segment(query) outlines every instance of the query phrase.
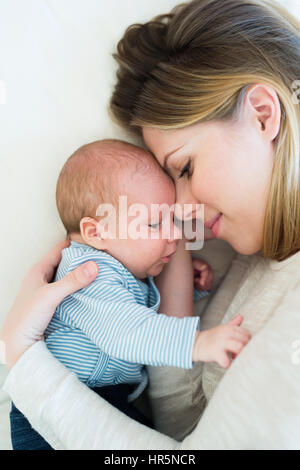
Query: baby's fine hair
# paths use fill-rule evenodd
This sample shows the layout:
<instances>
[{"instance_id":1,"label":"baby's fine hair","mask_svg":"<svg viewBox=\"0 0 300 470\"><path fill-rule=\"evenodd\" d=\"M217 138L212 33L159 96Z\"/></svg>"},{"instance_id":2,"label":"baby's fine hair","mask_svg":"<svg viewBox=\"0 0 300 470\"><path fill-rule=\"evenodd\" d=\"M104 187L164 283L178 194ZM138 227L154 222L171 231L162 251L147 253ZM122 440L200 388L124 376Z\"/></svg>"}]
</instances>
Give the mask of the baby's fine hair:
<instances>
[{"instance_id":1,"label":"baby's fine hair","mask_svg":"<svg viewBox=\"0 0 300 470\"><path fill-rule=\"evenodd\" d=\"M75 151L67 160L61 171L57 182L56 193L56 201L59 214L68 235L72 233L80 233L80 222L83 217L90 217L99 220L96 214L99 204L112 204L116 209L118 205L118 198L123 192L122 182L124 178L141 172L149 174L149 170L161 171L160 167L152 155L144 149L120 140L106 139L84 145Z\"/></svg>"}]
</instances>

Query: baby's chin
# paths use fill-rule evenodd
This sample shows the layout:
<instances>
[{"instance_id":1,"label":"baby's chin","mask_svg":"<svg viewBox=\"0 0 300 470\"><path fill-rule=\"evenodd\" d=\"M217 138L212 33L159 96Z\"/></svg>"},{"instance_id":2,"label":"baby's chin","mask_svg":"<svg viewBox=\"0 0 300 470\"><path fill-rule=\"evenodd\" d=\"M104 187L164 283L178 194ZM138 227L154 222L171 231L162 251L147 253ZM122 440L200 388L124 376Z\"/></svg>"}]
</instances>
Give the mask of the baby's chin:
<instances>
[{"instance_id":1,"label":"baby's chin","mask_svg":"<svg viewBox=\"0 0 300 470\"><path fill-rule=\"evenodd\" d=\"M158 262L155 266L153 266L146 271L146 276L149 277L154 277L159 275L162 271L165 266L165 263L161 262L162 263Z\"/></svg>"}]
</instances>

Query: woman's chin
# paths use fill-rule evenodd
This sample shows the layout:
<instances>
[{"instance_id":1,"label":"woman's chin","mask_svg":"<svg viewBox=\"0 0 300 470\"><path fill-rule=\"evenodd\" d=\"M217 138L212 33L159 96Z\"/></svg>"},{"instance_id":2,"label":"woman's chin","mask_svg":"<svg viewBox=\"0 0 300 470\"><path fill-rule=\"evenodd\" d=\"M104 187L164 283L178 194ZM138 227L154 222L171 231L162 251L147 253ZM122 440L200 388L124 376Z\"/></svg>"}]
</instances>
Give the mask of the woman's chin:
<instances>
[{"instance_id":1,"label":"woman's chin","mask_svg":"<svg viewBox=\"0 0 300 470\"><path fill-rule=\"evenodd\" d=\"M236 252L242 255L249 256L254 255L261 251L261 247L260 244L255 244L251 243L247 244L246 243L242 243L239 241L232 241L228 240L228 242Z\"/></svg>"}]
</instances>

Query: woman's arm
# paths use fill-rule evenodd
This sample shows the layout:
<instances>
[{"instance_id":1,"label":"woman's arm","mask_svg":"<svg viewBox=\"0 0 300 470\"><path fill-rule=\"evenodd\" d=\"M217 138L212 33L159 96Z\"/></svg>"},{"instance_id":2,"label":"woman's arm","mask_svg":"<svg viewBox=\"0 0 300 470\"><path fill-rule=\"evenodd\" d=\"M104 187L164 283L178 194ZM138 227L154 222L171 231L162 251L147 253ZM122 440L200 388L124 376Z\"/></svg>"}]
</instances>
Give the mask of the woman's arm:
<instances>
[{"instance_id":1,"label":"woman's arm","mask_svg":"<svg viewBox=\"0 0 300 470\"><path fill-rule=\"evenodd\" d=\"M209 449L300 449L299 431L300 413L300 400L299 366L292 346L299 332L299 307L300 285L298 290L291 293L264 328L254 337L247 347L233 363L220 383L203 416L195 430L180 443L139 424L125 416L91 391L77 379L77 377L52 357L42 341L30 348L19 360L10 373L5 384L5 389L12 397L17 406L29 419L33 425L54 447L68 449L123 449L130 450L143 449L147 450L162 449L184 450Z\"/></svg>"},{"instance_id":2,"label":"woman's arm","mask_svg":"<svg viewBox=\"0 0 300 470\"><path fill-rule=\"evenodd\" d=\"M154 449L175 449L177 443L163 435L144 426L131 419L100 397L79 381L76 375L66 368L50 354L44 342L40 341L29 349L19 360L10 372L4 385L4 389L11 397L15 404L29 420L32 425L49 443L53 448L61 450L80 449L124 449L128 450L149 448Z\"/></svg>"},{"instance_id":3,"label":"woman's arm","mask_svg":"<svg viewBox=\"0 0 300 470\"><path fill-rule=\"evenodd\" d=\"M165 314L179 317L194 316L193 292L194 286L194 280L191 253L185 249L186 239L184 238L179 240L176 252L172 257L169 263L165 266L163 270L155 279L155 283L160 292L161 300L160 306L158 311Z\"/></svg>"}]
</instances>

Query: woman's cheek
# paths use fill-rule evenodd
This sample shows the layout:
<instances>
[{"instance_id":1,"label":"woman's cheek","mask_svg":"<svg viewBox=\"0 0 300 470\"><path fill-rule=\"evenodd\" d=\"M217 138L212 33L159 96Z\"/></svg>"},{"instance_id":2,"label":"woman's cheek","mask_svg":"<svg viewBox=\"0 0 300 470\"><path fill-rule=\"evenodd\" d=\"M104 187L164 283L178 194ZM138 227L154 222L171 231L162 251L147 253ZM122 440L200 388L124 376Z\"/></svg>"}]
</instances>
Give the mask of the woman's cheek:
<instances>
[{"instance_id":1,"label":"woman's cheek","mask_svg":"<svg viewBox=\"0 0 300 470\"><path fill-rule=\"evenodd\" d=\"M222 179L211 167L204 165L195 169L190 182L190 189L193 196L196 201L200 204L205 204L214 207L213 204L216 200L218 196L219 189L222 183Z\"/></svg>"}]
</instances>

